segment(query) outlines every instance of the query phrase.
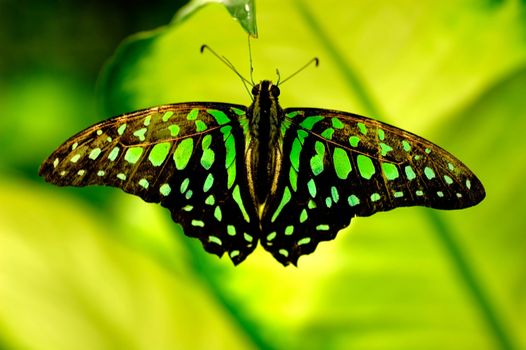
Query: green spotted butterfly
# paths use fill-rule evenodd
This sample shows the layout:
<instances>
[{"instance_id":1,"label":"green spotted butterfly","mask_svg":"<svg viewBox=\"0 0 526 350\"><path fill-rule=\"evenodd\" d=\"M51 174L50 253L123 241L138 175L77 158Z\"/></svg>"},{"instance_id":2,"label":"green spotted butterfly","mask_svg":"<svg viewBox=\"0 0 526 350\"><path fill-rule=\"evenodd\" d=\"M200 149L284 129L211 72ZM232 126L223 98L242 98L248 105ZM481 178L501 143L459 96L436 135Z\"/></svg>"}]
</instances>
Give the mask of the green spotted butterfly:
<instances>
[{"instance_id":1,"label":"green spotted butterfly","mask_svg":"<svg viewBox=\"0 0 526 350\"><path fill-rule=\"evenodd\" d=\"M486 196L483 185L465 165L445 150L414 134L363 116L333 110L310 108L281 108L278 102L279 88L269 81L263 81L252 88L253 102L249 107L234 104L198 102L164 105L118 116L92 126L67 140L43 162L39 173L46 181L61 186L104 185L118 187L149 202L156 202L169 209L174 221L181 224L187 236L199 238L206 251L221 256L226 252L236 265L242 262L255 248L259 241L282 265L296 264L299 256L313 252L320 241L330 240L356 216L367 216L398 207L418 205L441 209L458 209L476 205Z\"/></svg>"}]
</instances>

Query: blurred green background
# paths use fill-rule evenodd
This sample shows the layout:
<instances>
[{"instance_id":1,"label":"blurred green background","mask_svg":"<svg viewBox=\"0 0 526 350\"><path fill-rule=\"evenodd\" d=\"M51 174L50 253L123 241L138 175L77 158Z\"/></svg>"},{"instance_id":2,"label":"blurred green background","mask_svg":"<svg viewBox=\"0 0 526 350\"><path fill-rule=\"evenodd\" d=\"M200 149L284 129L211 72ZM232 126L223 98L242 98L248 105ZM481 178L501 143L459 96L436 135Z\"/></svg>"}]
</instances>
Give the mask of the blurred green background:
<instances>
[{"instance_id":1,"label":"blurred green background","mask_svg":"<svg viewBox=\"0 0 526 350\"><path fill-rule=\"evenodd\" d=\"M314 56L320 57L320 68L308 69L282 87L281 105L334 108L372 116L424 136L445 148L465 162L484 182L488 197L476 207L460 211L435 211L423 208L406 208L357 219L332 242L322 243L314 254L300 258L299 267L284 268L260 248L235 269L228 259L207 255L196 240L187 238L171 220L168 211L112 188L57 188L43 182L37 175L39 164L63 141L86 126L116 114L163 103L191 101L219 101L248 104L249 99L237 77L211 55L198 53L203 42L229 58L244 75L248 75L246 35L221 4L207 6L182 23L167 26L182 2L164 0L148 1L0 0L0 349L526 349L526 136L526 2L515 0L412 1L408 0L298 1L268 0L256 3L260 39L253 41L254 79L275 79L276 67L285 77Z\"/></svg>"}]
</instances>

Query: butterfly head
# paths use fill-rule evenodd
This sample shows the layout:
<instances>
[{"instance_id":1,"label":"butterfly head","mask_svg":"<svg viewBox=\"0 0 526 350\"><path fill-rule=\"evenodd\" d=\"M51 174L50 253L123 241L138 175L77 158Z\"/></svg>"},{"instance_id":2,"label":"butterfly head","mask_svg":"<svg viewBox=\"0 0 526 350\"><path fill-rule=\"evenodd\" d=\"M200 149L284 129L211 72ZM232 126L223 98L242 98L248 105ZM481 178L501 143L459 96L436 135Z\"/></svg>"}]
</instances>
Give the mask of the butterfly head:
<instances>
[{"instance_id":1,"label":"butterfly head","mask_svg":"<svg viewBox=\"0 0 526 350\"><path fill-rule=\"evenodd\" d=\"M255 101L259 98L258 97L264 96L268 96L269 99L277 99L280 94L280 90L277 85L274 85L271 81L267 80L263 80L258 84L254 85L251 92Z\"/></svg>"}]
</instances>

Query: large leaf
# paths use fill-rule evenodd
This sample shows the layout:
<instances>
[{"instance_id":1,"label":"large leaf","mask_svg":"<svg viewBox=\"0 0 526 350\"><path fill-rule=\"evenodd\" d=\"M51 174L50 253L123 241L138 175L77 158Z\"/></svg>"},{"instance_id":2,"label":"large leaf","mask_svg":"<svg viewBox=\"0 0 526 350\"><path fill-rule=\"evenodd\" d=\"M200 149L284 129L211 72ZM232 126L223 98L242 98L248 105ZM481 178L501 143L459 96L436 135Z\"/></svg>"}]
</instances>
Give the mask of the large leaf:
<instances>
[{"instance_id":1,"label":"large leaf","mask_svg":"<svg viewBox=\"0 0 526 350\"><path fill-rule=\"evenodd\" d=\"M321 244L315 253L300 259L298 268L284 268L259 249L236 269L228 260L207 255L196 241L182 235L164 210L119 193L111 197L111 210L88 210L69 194L52 199L62 188L41 192L24 184L11 187L3 204L16 196L36 205L26 209L40 219L2 229L1 266L31 266L33 260L23 247L28 244L41 258L44 268L58 266L82 286L97 288L98 301L68 306L64 315L75 315L89 325L70 332L70 318L56 318L47 306L71 292L69 285L56 297L43 293L28 294L36 288L22 280L19 268L0 281L0 318L6 343L30 347L31 333L57 348L68 348L69 343L52 342L25 323L46 324L53 329L65 329L79 339L96 339L102 348L129 345L139 348L156 348L148 334L139 333L142 325L115 321L115 307L105 307L113 294L106 278L82 273L84 265L93 263L99 273L116 270L114 279L124 279L119 295L133 295L136 319L170 320L166 324L189 335L180 342L179 335L161 334L155 338L168 347L210 347L193 339L225 332L230 336L227 344L212 344L221 347L244 348L251 343L261 348L342 349L485 349L526 348L526 296L524 292L526 244L524 166L526 159L521 133L525 129L526 47L518 2L491 2L459 1L425 2L383 0L354 2L269 0L258 3L260 39L252 42L256 80L274 78L277 67L284 78L314 56L320 57L321 67L305 71L282 86L281 105L326 107L372 115L433 140L463 160L484 182L488 196L478 207L456 212L440 212L411 207L354 220L350 228L341 232L335 241ZM204 42L226 57L248 77L247 37L220 6L207 6L186 21L123 43L113 58L100 85L108 115L168 102L217 101L249 104L249 98L236 76L210 54L199 55L199 48ZM87 245L93 245L88 256L62 260L54 253ZM156 312L149 313L150 294L132 294L145 285L168 295L159 296ZM28 308L5 308L18 295L40 307L36 313ZM53 269L48 275L29 269L28 275L51 285L60 274ZM24 211L19 200L1 219L0 223ZM207 306L197 311L188 300L203 296ZM132 253L107 238L113 231L115 239L137 249ZM62 234L53 240L46 227L58 227ZM96 257L98 252L117 255L115 259ZM91 327L103 327L95 338ZM47 236L53 244L40 244ZM62 237L79 237L76 243ZM11 237L21 237L20 245ZM199 324L202 316L209 323Z\"/></svg>"},{"instance_id":2,"label":"large leaf","mask_svg":"<svg viewBox=\"0 0 526 350\"><path fill-rule=\"evenodd\" d=\"M257 29L255 5L255 0L193 0L179 10L174 19L174 25L187 19L201 8L211 3L220 3L224 5L234 19L238 20L243 29L251 36L255 38L258 36Z\"/></svg>"},{"instance_id":3,"label":"large leaf","mask_svg":"<svg viewBox=\"0 0 526 350\"><path fill-rule=\"evenodd\" d=\"M229 317L205 286L198 287L201 283L185 263L186 256L168 236L158 235L158 241L164 237L162 249L178 257L179 264L173 269L151 261L145 255L124 246L114 239L106 221L81 202L71 198L50 195L50 189L43 190L29 183L10 180L10 186L0 185L0 202L9 203L0 213L0 336L15 349L127 349L208 348L211 343L218 348L242 348L250 346L250 341L230 322L225 322ZM168 232L169 228L164 227L149 207L139 213L154 232Z\"/></svg>"}]
</instances>

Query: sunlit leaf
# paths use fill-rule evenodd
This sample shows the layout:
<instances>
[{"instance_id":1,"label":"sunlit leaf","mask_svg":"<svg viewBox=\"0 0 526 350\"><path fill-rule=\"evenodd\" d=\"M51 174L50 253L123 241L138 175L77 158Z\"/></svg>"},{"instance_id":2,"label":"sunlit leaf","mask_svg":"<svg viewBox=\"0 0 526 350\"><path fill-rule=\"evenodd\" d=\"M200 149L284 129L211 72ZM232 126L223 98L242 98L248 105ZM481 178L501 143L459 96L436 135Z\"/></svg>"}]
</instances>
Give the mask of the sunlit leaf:
<instances>
[{"instance_id":1,"label":"sunlit leaf","mask_svg":"<svg viewBox=\"0 0 526 350\"><path fill-rule=\"evenodd\" d=\"M238 20L241 25L246 32L253 37L258 38L255 10L255 0L193 0L179 10L174 19L174 24L177 24L185 20L202 7L211 3L220 3L224 5L234 19Z\"/></svg>"}]
</instances>

